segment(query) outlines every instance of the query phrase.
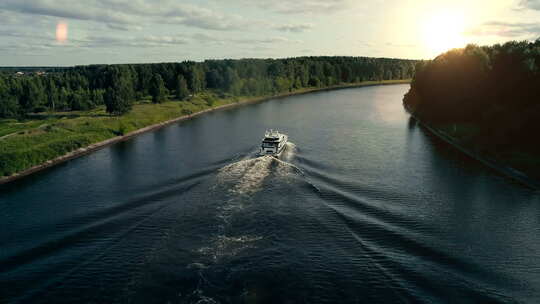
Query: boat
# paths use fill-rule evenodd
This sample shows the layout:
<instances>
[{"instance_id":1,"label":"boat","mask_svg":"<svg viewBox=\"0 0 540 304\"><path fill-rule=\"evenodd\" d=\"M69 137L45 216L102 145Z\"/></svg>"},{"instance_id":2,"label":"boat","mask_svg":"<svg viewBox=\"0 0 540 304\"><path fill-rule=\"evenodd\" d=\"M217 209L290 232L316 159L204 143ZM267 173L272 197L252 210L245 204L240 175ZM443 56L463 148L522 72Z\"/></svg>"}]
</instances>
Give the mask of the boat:
<instances>
[{"instance_id":1,"label":"boat","mask_svg":"<svg viewBox=\"0 0 540 304\"><path fill-rule=\"evenodd\" d=\"M265 155L277 157L284 151L288 140L288 136L277 131L271 129L266 131L261 146L259 154L261 156L265 156Z\"/></svg>"}]
</instances>

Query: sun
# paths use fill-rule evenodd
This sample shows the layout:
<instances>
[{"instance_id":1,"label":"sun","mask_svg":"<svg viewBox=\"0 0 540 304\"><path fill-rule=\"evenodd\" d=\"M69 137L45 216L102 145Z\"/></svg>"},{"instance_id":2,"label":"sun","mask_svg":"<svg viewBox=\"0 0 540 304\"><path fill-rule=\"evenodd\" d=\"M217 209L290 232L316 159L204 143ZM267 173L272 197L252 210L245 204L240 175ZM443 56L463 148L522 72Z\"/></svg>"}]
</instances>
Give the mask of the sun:
<instances>
[{"instance_id":1,"label":"sun","mask_svg":"<svg viewBox=\"0 0 540 304\"><path fill-rule=\"evenodd\" d=\"M434 57L450 49L465 46L466 41L464 36L465 26L466 28L464 15L454 11L447 10L433 13L428 17L423 25L423 37L425 48L430 57Z\"/></svg>"}]
</instances>

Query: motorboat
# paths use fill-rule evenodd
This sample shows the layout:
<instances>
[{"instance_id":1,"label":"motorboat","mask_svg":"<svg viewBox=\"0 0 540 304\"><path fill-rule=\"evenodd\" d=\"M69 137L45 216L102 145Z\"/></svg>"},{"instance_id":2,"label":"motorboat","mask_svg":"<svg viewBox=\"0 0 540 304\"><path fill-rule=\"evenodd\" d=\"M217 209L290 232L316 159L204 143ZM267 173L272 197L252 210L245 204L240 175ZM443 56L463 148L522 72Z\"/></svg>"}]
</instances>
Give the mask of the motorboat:
<instances>
[{"instance_id":1,"label":"motorboat","mask_svg":"<svg viewBox=\"0 0 540 304\"><path fill-rule=\"evenodd\" d=\"M277 131L273 130L267 130L263 139L262 142L259 154L261 156L265 155L278 157L285 149L288 140L288 136Z\"/></svg>"}]
</instances>

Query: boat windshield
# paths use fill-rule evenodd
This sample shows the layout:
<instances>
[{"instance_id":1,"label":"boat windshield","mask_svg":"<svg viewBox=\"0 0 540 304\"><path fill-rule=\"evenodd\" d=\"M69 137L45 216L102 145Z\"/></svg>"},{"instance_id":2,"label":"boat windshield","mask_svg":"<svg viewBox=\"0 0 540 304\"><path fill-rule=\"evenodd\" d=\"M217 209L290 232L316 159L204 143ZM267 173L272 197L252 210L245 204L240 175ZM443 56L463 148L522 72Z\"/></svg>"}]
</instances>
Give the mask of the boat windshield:
<instances>
[{"instance_id":1,"label":"boat windshield","mask_svg":"<svg viewBox=\"0 0 540 304\"><path fill-rule=\"evenodd\" d=\"M273 148L277 147L277 143L273 143L263 142L262 145L263 148Z\"/></svg>"}]
</instances>

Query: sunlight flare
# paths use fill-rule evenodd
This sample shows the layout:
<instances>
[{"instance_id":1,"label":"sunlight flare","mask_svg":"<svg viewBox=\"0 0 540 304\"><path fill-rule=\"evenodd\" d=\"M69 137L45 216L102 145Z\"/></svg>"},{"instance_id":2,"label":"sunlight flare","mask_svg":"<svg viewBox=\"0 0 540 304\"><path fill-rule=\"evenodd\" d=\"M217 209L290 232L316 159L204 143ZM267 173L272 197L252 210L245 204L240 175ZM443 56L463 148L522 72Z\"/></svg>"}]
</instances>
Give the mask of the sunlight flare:
<instances>
[{"instance_id":1,"label":"sunlight flare","mask_svg":"<svg viewBox=\"0 0 540 304\"><path fill-rule=\"evenodd\" d=\"M446 10L434 13L427 19L423 25L423 38L425 47L428 54L433 57L450 49L462 47L466 44L466 40L464 36L465 28L465 19L464 15L458 12Z\"/></svg>"},{"instance_id":2,"label":"sunlight flare","mask_svg":"<svg viewBox=\"0 0 540 304\"><path fill-rule=\"evenodd\" d=\"M59 22L56 27L56 38L57 42L63 43L64 42L67 40L68 32L68 28L67 23L63 22Z\"/></svg>"}]
</instances>

